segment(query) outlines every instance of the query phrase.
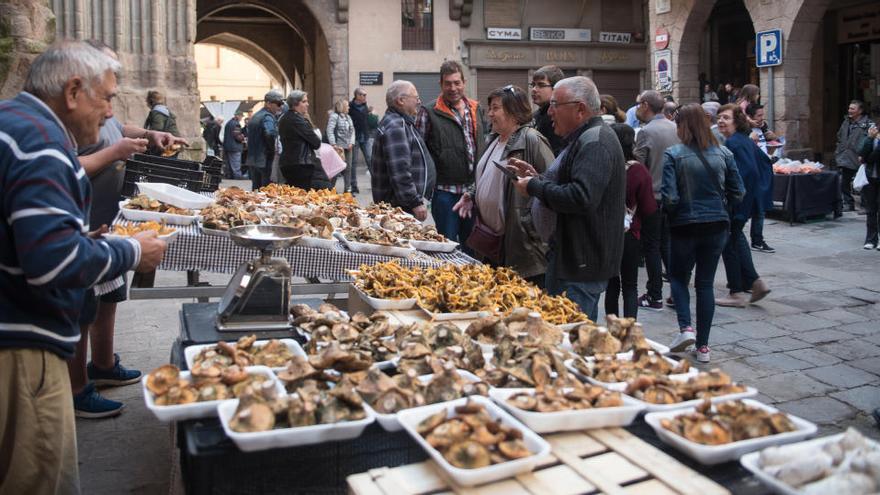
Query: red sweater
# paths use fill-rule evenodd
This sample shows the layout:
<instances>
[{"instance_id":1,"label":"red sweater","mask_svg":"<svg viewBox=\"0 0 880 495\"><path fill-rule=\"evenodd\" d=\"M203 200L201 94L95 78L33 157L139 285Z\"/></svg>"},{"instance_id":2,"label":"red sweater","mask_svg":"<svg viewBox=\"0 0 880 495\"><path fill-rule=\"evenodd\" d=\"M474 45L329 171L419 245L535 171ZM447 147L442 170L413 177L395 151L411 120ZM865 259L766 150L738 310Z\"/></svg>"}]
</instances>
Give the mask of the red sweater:
<instances>
[{"instance_id":1,"label":"red sweater","mask_svg":"<svg viewBox=\"0 0 880 495\"><path fill-rule=\"evenodd\" d=\"M639 162L630 160L626 175L626 207L631 210L636 206L636 210L629 230L636 239L640 239L640 230L643 219L652 214L657 210L657 202L654 198L651 174L645 166Z\"/></svg>"}]
</instances>

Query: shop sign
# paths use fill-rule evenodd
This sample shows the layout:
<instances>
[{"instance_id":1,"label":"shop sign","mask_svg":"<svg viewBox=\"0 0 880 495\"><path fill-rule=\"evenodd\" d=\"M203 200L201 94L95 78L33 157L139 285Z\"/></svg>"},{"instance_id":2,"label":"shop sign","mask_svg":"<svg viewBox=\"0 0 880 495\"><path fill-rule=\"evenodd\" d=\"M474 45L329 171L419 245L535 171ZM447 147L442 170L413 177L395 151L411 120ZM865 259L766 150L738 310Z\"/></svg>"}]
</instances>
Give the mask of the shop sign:
<instances>
[{"instance_id":1,"label":"shop sign","mask_svg":"<svg viewBox=\"0 0 880 495\"><path fill-rule=\"evenodd\" d=\"M599 42L608 43L631 43L631 33L615 32L600 32L599 38Z\"/></svg>"},{"instance_id":2,"label":"shop sign","mask_svg":"<svg viewBox=\"0 0 880 495\"><path fill-rule=\"evenodd\" d=\"M487 39L494 40L522 40L522 30L519 28L497 28L489 27L487 30Z\"/></svg>"},{"instance_id":3,"label":"shop sign","mask_svg":"<svg viewBox=\"0 0 880 495\"><path fill-rule=\"evenodd\" d=\"M656 14L663 14L667 13L671 11L671 0L655 0L655 10Z\"/></svg>"},{"instance_id":4,"label":"shop sign","mask_svg":"<svg viewBox=\"0 0 880 495\"><path fill-rule=\"evenodd\" d=\"M656 71L657 83L657 91L672 91L672 86L673 76L671 60L671 50L665 49L667 50L659 50L654 52L654 70Z\"/></svg>"},{"instance_id":5,"label":"shop sign","mask_svg":"<svg viewBox=\"0 0 880 495\"><path fill-rule=\"evenodd\" d=\"M667 48L669 43L669 32L665 28L661 27L656 30L655 37L655 47L659 50L663 50Z\"/></svg>"},{"instance_id":6,"label":"shop sign","mask_svg":"<svg viewBox=\"0 0 880 495\"><path fill-rule=\"evenodd\" d=\"M532 27L530 30L530 39L534 41L548 41L571 42L587 42L591 41L591 29L551 28L540 28Z\"/></svg>"},{"instance_id":7,"label":"shop sign","mask_svg":"<svg viewBox=\"0 0 880 495\"><path fill-rule=\"evenodd\" d=\"M383 85L383 72L379 71L360 71L359 74L359 86Z\"/></svg>"},{"instance_id":8,"label":"shop sign","mask_svg":"<svg viewBox=\"0 0 880 495\"><path fill-rule=\"evenodd\" d=\"M838 12L838 43L852 43L865 41L869 40L880 39L880 3L874 2L875 3L851 8L843 9Z\"/></svg>"},{"instance_id":9,"label":"shop sign","mask_svg":"<svg viewBox=\"0 0 880 495\"><path fill-rule=\"evenodd\" d=\"M511 61L524 60L525 58L525 54L521 52L512 51L504 50L495 50L491 48L487 50L486 58L490 60L495 60L503 62Z\"/></svg>"}]
</instances>

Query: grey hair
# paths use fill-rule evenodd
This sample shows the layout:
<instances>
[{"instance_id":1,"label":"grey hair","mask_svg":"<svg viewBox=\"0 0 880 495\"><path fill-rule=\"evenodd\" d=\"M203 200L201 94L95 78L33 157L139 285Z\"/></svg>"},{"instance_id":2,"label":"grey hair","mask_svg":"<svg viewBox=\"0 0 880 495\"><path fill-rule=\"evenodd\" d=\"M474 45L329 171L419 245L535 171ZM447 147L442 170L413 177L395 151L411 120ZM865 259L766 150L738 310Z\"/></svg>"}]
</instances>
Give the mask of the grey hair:
<instances>
[{"instance_id":1,"label":"grey hair","mask_svg":"<svg viewBox=\"0 0 880 495\"><path fill-rule=\"evenodd\" d=\"M386 105L391 108L398 108L397 100L405 95L406 91L412 86L414 86L410 81L402 80L394 80L389 86L386 92Z\"/></svg>"},{"instance_id":2,"label":"grey hair","mask_svg":"<svg viewBox=\"0 0 880 495\"><path fill-rule=\"evenodd\" d=\"M359 86L354 89L353 95L356 97L359 93L366 94L366 92L363 87L362 87Z\"/></svg>"},{"instance_id":3,"label":"grey hair","mask_svg":"<svg viewBox=\"0 0 880 495\"><path fill-rule=\"evenodd\" d=\"M595 84L590 78L582 76L575 76L567 78L561 80L554 85L554 89L563 88L567 89L573 99L584 102L589 110L594 114L599 114L601 106L601 101L598 89Z\"/></svg>"},{"instance_id":4,"label":"grey hair","mask_svg":"<svg viewBox=\"0 0 880 495\"><path fill-rule=\"evenodd\" d=\"M31 65L22 89L42 99L55 98L62 94L67 83L74 77L79 77L88 82L85 86L85 90L90 94L93 86L101 81L108 71L118 74L121 69L121 64L100 50L84 42L76 41L61 41L53 44L37 57Z\"/></svg>"},{"instance_id":5,"label":"grey hair","mask_svg":"<svg viewBox=\"0 0 880 495\"><path fill-rule=\"evenodd\" d=\"M292 111L307 95L306 91L298 90L294 90L289 93L287 100L287 104Z\"/></svg>"}]
</instances>

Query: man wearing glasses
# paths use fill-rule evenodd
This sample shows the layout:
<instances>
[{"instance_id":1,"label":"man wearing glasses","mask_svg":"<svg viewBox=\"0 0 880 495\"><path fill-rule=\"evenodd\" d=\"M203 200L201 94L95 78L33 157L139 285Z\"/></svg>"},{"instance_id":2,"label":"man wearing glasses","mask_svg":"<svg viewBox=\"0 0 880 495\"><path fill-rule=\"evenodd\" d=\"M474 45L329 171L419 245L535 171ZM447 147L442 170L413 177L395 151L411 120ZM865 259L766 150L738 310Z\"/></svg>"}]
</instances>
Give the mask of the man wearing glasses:
<instances>
[{"instance_id":1,"label":"man wearing glasses","mask_svg":"<svg viewBox=\"0 0 880 495\"><path fill-rule=\"evenodd\" d=\"M378 203L383 201L400 207L423 222L427 217L427 202L431 200L436 181L436 172L432 158L419 132L414 126L414 118L417 114L421 101L414 85L410 81L397 80L390 85L386 93L387 110L379 125L373 148L373 162L371 178L373 201Z\"/></svg>"},{"instance_id":2,"label":"man wearing glasses","mask_svg":"<svg viewBox=\"0 0 880 495\"><path fill-rule=\"evenodd\" d=\"M453 208L463 194L474 187L474 169L483 151L486 120L482 109L476 100L468 99L465 95L465 81L461 65L454 61L445 61L440 68L441 96L420 110L415 124L421 132L436 166L437 184L431 207L437 230L446 237L464 246L473 226L473 218L462 219Z\"/></svg>"},{"instance_id":3,"label":"man wearing glasses","mask_svg":"<svg viewBox=\"0 0 880 495\"><path fill-rule=\"evenodd\" d=\"M356 165L357 157L357 152L359 149L364 158L364 161L368 171L371 171L372 151L369 145L370 130L369 121L370 110L367 103L367 95L365 90L361 87L357 87L354 91L354 97L351 101L349 107L349 115L352 119L355 129L355 138L356 144L352 152L351 169L350 173L351 177L351 193L360 193L357 181Z\"/></svg>"},{"instance_id":4,"label":"man wearing glasses","mask_svg":"<svg viewBox=\"0 0 880 495\"><path fill-rule=\"evenodd\" d=\"M533 116L536 129L547 139L554 154L558 155L564 145L564 141L562 137L554 132L552 120L549 115L549 106L553 91L553 86L565 77L562 70L553 64L542 67L535 71L530 84L532 102L538 107Z\"/></svg>"},{"instance_id":5,"label":"man wearing glasses","mask_svg":"<svg viewBox=\"0 0 880 495\"><path fill-rule=\"evenodd\" d=\"M514 186L518 193L531 198L531 215L537 231L550 245L546 275L546 288L551 295L566 293L593 322L597 320L599 299L611 277L618 273L623 250L625 201L625 160L620 143L614 131L603 123L600 113L601 102L597 88L589 78L577 76L561 80L555 85L549 105L549 112L556 135L564 136L565 146L547 171L539 176L531 165L521 160L509 159L508 164L515 169L519 178Z\"/></svg>"}]
</instances>

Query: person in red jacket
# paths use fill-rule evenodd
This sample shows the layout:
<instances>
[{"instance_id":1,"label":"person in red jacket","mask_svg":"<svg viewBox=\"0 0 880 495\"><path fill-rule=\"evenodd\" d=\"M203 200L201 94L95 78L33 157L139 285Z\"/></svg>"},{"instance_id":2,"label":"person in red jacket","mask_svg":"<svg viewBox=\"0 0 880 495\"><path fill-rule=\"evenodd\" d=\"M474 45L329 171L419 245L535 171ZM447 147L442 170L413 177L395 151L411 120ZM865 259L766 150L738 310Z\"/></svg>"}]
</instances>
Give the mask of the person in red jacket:
<instances>
[{"instance_id":1,"label":"person in red jacket","mask_svg":"<svg viewBox=\"0 0 880 495\"><path fill-rule=\"evenodd\" d=\"M623 292L623 316L636 318L638 310L638 272L641 249L640 238L641 225L645 217L654 213L657 209L657 203L653 196L652 177L645 165L634 159L633 150L635 135L633 128L626 124L616 123L611 126L620 141L626 161L626 209L624 249L619 274L609 280L605 296L605 313L619 315L619 293Z\"/></svg>"}]
</instances>

